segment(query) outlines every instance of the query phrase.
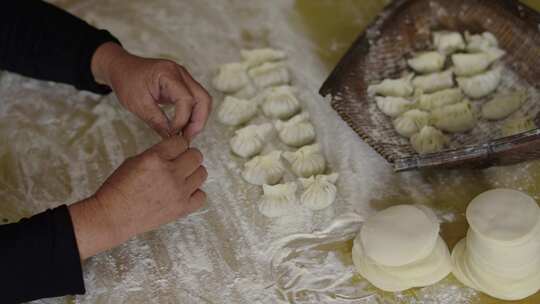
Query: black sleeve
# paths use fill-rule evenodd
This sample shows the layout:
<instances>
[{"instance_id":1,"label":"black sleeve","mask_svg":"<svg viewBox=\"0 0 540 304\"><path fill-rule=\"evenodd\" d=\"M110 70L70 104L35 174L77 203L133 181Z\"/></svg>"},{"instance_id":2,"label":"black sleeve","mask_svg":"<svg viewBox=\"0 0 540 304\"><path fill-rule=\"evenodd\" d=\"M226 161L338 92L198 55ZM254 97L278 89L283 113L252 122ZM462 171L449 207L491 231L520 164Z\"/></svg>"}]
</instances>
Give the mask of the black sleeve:
<instances>
[{"instance_id":1,"label":"black sleeve","mask_svg":"<svg viewBox=\"0 0 540 304\"><path fill-rule=\"evenodd\" d=\"M110 93L110 89L95 82L91 70L91 60L95 51L101 44L111 41L119 43L108 31L96 29L80 19L52 5L39 0L9 0L3 2L0 9L0 68L34 78L70 84L81 90L86 90L102 94Z\"/></svg>"},{"instance_id":2,"label":"black sleeve","mask_svg":"<svg viewBox=\"0 0 540 304\"><path fill-rule=\"evenodd\" d=\"M49 210L28 219L24 219L17 223L0 226L0 284L1 288L0 297L3 303L18 303L42 298L62 296L70 294L83 294L85 291L80 259L70 215L66 206L62 206L53 210Z\"/></svg>"}]
</instances>

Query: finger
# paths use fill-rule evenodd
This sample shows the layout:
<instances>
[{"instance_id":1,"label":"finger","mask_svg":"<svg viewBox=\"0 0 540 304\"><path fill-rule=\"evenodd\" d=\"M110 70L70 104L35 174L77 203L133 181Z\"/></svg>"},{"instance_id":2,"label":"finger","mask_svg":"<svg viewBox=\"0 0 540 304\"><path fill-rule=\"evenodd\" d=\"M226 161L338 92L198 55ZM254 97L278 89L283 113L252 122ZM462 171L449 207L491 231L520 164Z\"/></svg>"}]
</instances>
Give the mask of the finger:
<instances>
[{"instance_id":1,"label":"finger","mask_svg":"<svg viewBox=\"0 0 540 304\"><path fill-rule=\"evenodd\" d=\"M165 139L151 148L151 150L155 151L162 159L169 160L174 160L180 156L187 151L189 144L187 140L181 136L176 135Z\"/></svg>"},{"instance_id":2,"label":"finger","mask_svg":"<svg viewBox=\"0 0 540 304\"><path fill-rule=\"evenodd\" d=\"M172 131L176 133L183 129L188 122L191 115L191 112L195 102L194 98L181 77L178 78L164 77L162 81L162 89L163 97L167 100L171 100L175 107L175 114L172 123Z\"/></svg>"},{"instance_id":3,"label":"finger","mask_svg":"<svg viewBox=\"0 0 540 304\"><path fill-rule=\"evenodd\" d=\"M202 166L200 166L195 172L186 179L186 186L187 190L191 193L195 192L198 188L199 189L206 180L208 176L208 174L206 168Z\"/></svg>"},{"instance_id":4,"label":"finger","mask_svg":"<svg viewBox=\"0 0 540 304\"><path fill-rule=\"evenodd\" d=\"M180 178L186 178L191 175L202 165L203 161L203 156L199 150L192 148L190 148L179 156L178 158L174 160L174 164L175 170L177 174Z\"/></svg>"},{"instance_id":5,"label":"finger","mask_svg":"<svg viewBox=\"0 0 540 304\"><path fill-rule=\"evenodd\" d=\"M196 211L203 207L203 206L207 199L207 197L206 193L200 190L196 190L192 195L189 201L189 203L186 207L188 213L191 213Z\"/></svg>"},{"instance_id":6,"label":"finger","mask_svg":"<svg viewBox=\"0 0 540 304\"><path fill-rule=\"evenodd\" d=\"M212 105L212 98L202 85L195 80L185 68L179 66L179 69L185 83L195 99L195 104L191 113L190 120L183 130L184 135L190 140L196 135L202 131L207 121L211 111Z\"/></svg>"},{"instance_id":7,"label":"finger","mask_svg":"<svg viewBox=\"0 0 540 304\"><path fill-rule=\"evenodd\" d=\"M142 120L144 121L163 138L168 138L170 135L170 126L168 117L158 105L152 101L145 104L148 104L144 108L139 115Z\"/></svg>"}]
</instances>

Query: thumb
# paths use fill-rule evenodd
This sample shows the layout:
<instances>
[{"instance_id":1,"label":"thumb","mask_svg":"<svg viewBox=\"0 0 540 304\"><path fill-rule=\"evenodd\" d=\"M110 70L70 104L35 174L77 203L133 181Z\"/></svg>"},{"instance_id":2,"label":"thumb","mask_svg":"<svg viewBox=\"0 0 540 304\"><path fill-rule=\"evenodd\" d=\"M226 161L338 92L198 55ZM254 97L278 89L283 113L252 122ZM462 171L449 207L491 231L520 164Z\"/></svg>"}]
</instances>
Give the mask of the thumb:
<instances>
[{"instance_id":1,"label":"thumb","mask_svg":"<svg viewBox=\"0 0 540 304\"><path fill-rule=\"evenodd\" d=\"M167 116L161 108L157 104L152 101L149 101L140 113L140 118L144 121L153 129L163 138L167 138L171 135L170 132L170 125L169 120Z\"/></svg>"}]
</instances>

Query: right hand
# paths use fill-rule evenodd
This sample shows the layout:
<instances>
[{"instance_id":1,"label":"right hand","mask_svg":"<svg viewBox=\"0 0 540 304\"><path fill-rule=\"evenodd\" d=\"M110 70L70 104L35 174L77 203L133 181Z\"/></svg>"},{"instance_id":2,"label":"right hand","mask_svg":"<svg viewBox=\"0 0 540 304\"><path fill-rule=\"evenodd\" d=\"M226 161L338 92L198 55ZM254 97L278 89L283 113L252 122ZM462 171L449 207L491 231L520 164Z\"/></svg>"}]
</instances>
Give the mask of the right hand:
<instances>
[{"instance_id":1,"label":"right hand","mask_svg":"<svg viewBox=\"0 0 540 304\"><path fill-rule=\"evenodd\" d=\"M186 140L179 136L173 136L163 141L137 156L127 159L106 181L94 196L70 206L70 210L80 254L83 260L98 253L114 247L141 233L155 229L178 218L182 217L201 208L206 199L206 194L199 189L207 177L207 171L202 165L203 157L198 150L189 148Z\"/></svg>"}]
</instances>

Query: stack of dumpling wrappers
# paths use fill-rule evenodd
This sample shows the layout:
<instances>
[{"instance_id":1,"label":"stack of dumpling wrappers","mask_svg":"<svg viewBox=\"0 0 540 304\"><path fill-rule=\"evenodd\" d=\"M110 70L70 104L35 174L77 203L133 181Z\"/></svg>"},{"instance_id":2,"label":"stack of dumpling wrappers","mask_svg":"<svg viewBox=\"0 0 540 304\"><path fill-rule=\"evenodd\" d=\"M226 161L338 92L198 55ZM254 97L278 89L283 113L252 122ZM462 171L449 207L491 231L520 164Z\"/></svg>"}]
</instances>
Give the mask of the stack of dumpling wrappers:
<instances>
[{"instance_id":1,"label":"stack of dumpling wrappers","mask_svg":"<svg viewBox=\"0 0 540 304\"><path fill-rule=\"evenodd\" d=\"M413 149L418 153L422 154L439 152L445 149L450 143L448 135L468 132L476 127L479 119L490 121L505 120L502 129L502 136L509 136L536 128L530 117L511 115L521 108L528 98L527 90L513 89L498 91L502 80L503 67L499 60L505 55L505 51L499 48L497 38L489 32L472 35L466 32L464 36L457 32L440 31L433 33L433 50L419 53L406 61L412 72L399 79L385 79L381 83L370 85L368 89L368 95L375 95L376 104L380 111L393 119L393 126L398 134L408 139ZM477 107L473 107L473 103L482 103Z\"/></svg>"},{"instance_id":2,"label":"stack of dumpling wrappers","mask_svg":"<svg viewBox=\"0 0 540 304\"><path fill-rule=\"evenodd\" d=\"M236 128L234 136L229 140L232 153L246 160L242 174L245 181L251 184L262 186L263 195L258 207L262 214L269 217L277 217L289 214L300 205L313 210L327 209L335 200L337 192L335 184L339 175L335 174L324 175L327 170L326 161L319 144L315 143L316 138L315 129L311 122L309 113L302 110L301 102L297 99L298 89L290 85L291 77L286 61L287 56L284 52L272 49L241 50L242 62L225 64L220 67L213 80L214 87L226 95L217 112L219 122L225 125ZM299 205L296 193L298 188L296 181L283 183L286 170L282 158L288 162L290 170L297 176L304 189ZM265 152L265 149L276 133L285 150L296 149L292 151L273 150ZM265 122L258 124L250 124L256 117Z\"/></svg>"}]
</instances>

